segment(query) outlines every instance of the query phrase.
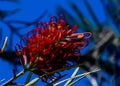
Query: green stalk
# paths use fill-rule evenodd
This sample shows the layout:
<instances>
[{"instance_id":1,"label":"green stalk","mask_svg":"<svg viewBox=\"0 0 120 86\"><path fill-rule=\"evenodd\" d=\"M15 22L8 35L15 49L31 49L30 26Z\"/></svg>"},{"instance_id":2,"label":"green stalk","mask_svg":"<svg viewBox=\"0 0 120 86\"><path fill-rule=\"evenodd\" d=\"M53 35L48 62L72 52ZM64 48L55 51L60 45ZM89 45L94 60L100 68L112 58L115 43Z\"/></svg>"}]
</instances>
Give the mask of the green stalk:
<instances>
[{"instance_id":1,"label":"green stalk","mask_svg":"<svg viewBox=\"0 0 120 86\"><path fill-rule=\"evenodd\" d=\"M30 71L25 82L25 84L28 84L30 80L33 73L33 72Z\"/></svg>"}]
</instances>

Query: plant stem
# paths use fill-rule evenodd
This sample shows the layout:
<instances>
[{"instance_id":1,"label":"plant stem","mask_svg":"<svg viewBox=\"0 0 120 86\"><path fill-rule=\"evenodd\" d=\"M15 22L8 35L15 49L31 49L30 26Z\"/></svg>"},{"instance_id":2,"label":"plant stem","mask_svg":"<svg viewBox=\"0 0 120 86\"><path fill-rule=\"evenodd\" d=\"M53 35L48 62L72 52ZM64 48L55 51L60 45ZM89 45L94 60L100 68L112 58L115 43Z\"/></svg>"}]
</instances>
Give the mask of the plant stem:
<instances>
[{"instance_id":1,"label":"plant stem","mask_svg":"<svg viewBox=\"0 0 120 86\"><path fill-rule=\"evenodd\" d=\"M2 84L2 86L6 86L13 82L13 81L25 73L27 70L23 69L25 70L23 70L20 72L14 77L13 77L6 82Z\"/></svg>"},{"instance_id":2,"label":"plant stem","mask_svg":"<svg viewBox=\"0 0 120 86\"><path fill-rule=\"evenodd\" d=\"M34 72L30 71L26 79L25 84L25 85L29 83L30 80L33 73Z\"/></svg>"}]
</instances>

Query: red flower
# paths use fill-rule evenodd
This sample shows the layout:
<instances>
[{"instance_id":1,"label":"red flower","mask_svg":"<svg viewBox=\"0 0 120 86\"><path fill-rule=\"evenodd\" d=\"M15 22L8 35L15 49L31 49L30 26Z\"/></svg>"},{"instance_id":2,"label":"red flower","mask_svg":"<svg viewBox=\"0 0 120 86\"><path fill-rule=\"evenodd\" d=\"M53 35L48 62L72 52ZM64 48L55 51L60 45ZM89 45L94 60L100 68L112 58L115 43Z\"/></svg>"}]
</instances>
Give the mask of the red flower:
<instances>
[{"instance_id":1,"label":"red flower","mask_svg":"<svg viewBox=\"0 0 120 86\"><path fill-rule=\"evenodd\" d=\"M38 68L40 71L45 72L45 71L47 72L51 71L64 67L68 65L68 62L72 62L77 63L80 59L80 50L85 47L86 47L88 39L90 38L92 34L90 32L78 33L74 33L75 29L76 31L77 26L75 24L71 29L70 26L66 24L65 19L65 18L62 14L57 22L57 18L55 16L51 17L49 22L47 23L42 22L38 23L37 27L34 29L30 31L21 39L20 44L16 44L16 52L21 58L21 60L22 64L26 65L27 64L34 65L34 68Z\"/></svg>"}]
</instances>

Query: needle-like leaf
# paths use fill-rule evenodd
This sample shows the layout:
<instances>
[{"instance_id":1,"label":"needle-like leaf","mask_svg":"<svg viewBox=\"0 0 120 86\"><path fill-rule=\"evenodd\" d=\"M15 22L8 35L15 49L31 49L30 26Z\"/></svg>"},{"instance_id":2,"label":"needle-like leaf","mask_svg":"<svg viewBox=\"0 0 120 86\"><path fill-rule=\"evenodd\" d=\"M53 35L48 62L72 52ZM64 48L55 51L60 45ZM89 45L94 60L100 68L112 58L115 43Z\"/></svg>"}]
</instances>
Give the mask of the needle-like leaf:
<instances>
[{"instance_id":1,"label":"needle-like leaf","mask_svg":"<svg viewBox=\"0 0 120 86\"><path fill-rule=\"evenodd\" d=\"M40 78L38 77L32 80L32 81L25 85L26 86L34 86L35 82L36 84L37 82Z\"/></svg>"},{"instance_id":2,"label":"needle-like leaf","mask_svg":"<svg viewBox=\"0 0 120 86\"><path fill-rule=\"evenodd\" d=\"M81 78L85 77L85 76L98 71L101 69L96 69L90 72L88 72L81 74L77 75L73 77L68 78L57 83L52 86L57 86L62 83L66 81L71 79L72 78L82 77Z\"/></svg>"}]
</instances>

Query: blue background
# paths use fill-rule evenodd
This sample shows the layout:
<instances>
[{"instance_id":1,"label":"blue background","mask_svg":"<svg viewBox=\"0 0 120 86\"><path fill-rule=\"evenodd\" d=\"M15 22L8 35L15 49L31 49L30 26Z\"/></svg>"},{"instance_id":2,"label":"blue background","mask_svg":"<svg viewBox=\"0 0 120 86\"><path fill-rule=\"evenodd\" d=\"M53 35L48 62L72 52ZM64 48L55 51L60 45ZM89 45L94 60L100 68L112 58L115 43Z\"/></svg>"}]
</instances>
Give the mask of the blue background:
<instances>
[{"instance_id":1,"label":"blue background","mask_svg":"<svg viewBox=\"0 0 120 86\"><path fill-rule=\"evenodd\" d=\"M29 30L34 28L37 21L49 21L50 17L51 16L55 15L56 16L60 16L58 15L65 12L63 12L64 10L68 13L64 13L73 17L70 18L74 18L75 21L74 21L67 16L66 17L67 22L71 24L71 25L76 24L77 21L78 27L77 32L89 31L93 31L99 29L99 26L103 27L106 25L110 26L112 31L114 32L115 36L119 37L120 35L120 31L119 24L116 24L117 18L116 19L112 16L111 15L117 12L115 10L119 8L119 3L116 1L118 0L0 0L0 46L2 46L2 44L6 36L8 36L8 41L7 46L5 49L5 51L14 51L14 45L20 41L20 37L21 37L29 31ZM18 72L23 69L22 68L21 66L17 66L13 65L2 57L0 57L0 65L1 63L0 70L0 84L4 83L6 81L13 76L12 71L12 70L15 66L17 68L16 72ZM113 86L117 85L115 83L110 81L113 76L101 70L98 74L103 74L103 75L107 80L101 83L103 84L99 86ZM78 85L85 86L91 86L88 79L86 78L82 79L82 80L75 84L75 86L80 86ZM78 15L79 11L82 16L86 18L86 20L91 23L89 23L91 27L88 26L87 29L84 28L85 26L80 18L79 13ZM89 49L93 46L94 46L93 42L91 41L88 46L88 47L81 51L82 54L84 54L89 51ZM25 74L25 75L17 79L16 82L23 84L25 80L25 78L27 74ZM104 50L103 57L102 55L103 60L107 60L108 56L107 50ZM43 86L45 85L43 82L39 81L36 85L36 86L41 85L39 86ZM78 8L78 12L74 11L76 10L72 8L72 4L73 4ZM63 73L69 73L69 75L67 77L71 74L74 69L69 70L71 71L66 71ZM92 11L94 16L91 15L90 10L91 9ZM86 5L86 3L88 3L90 7L88 8ZM32 78L37 77L34 74ZM13 59L11 56L10 59ZM82 70L79 72L82 73ZM99 79L96 80L99 82ZM60 85L62 86L64 84ZM108 9L109 7L109 11Z\"/></svg>"}]
</instances>

